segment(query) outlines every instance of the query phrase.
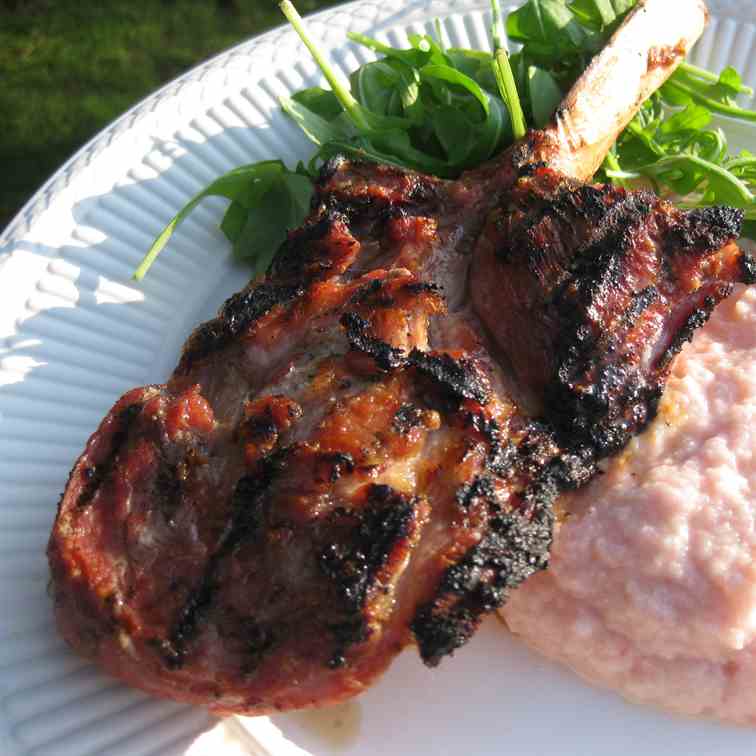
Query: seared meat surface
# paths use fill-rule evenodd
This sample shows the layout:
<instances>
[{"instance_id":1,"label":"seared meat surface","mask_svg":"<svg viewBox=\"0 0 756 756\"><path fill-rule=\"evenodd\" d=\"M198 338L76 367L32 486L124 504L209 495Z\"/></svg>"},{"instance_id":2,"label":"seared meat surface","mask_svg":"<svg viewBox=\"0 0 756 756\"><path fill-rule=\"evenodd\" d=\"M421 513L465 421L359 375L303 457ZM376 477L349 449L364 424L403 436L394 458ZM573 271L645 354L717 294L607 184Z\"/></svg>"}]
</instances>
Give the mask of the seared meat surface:
<instances>
[{"instance_id":1,"label":"seared meat surface","mask_svg":"<svg viewBox=\"0 0 756 756\"><path fill-rule=\"evenodd\" d=\"M731 281L754 281L750 258L735 245L743 215L740 211L722 207L683 212L649 192L629 192L613 187L580 184L538 165L521 176L488 219L474 258L469 292L477 312L506 356L531 406L550 419L566 444L580 442L593 446L602 456L618 451L653 418L673 358L720 301L731 293Z\"/></svg>"},{"instance_id":2,"label":"seared meat surface","mask_svg":"<svg viewBox=\"0 0 756 756\"><path fill-rule=\"evenodd\" d=\"M344 699L367 686L404 646L415 641L425 662L434 664L470 638L484 614L502 605L509 589L546 565L558 492L588 482L599 458L618 449L653 417L673 353L736 281L748 279L750 263L734 244L740 216L728 210L684 214L649 194L577 184L543 167L520 167L511 155L486 180L474 173L455 183L343 160L325 168L311 219L291 235L267 278L229 299L218 318L196 329L169 384L133 390L112 409L73 470L49 547L60 627L68 640L116 674L150 691L208 705L219 711L257 713Z\"/></svg>"},{"instance_id":3,"label":"seared meat surface","mask_svg":"<svg viewBox=\"0 0 756 756\"><path fill-rule=\"evenodd\" d=\"M601 458L618 450L653 417L674 354L735 282L752 280L754 263L734 245L742 216L726 208L686 214L646 193L579 184L543 164L556 159L554 131L534 133L494 162L451 182L375 164L335 160L324 167L307 223L290 233L264 281L252 283L191 335L169 383L130 391L110 411L76 463L62 499L48 550L59 627L69 643L119 677L143 689L224 712L255 714L338 701L363 691L406 644L416 643L426 664L433 665L471 638L483 615L501 606L511 588L547 565L556 500L561 492L587 483Z\"/></svg>"}]
</instances>

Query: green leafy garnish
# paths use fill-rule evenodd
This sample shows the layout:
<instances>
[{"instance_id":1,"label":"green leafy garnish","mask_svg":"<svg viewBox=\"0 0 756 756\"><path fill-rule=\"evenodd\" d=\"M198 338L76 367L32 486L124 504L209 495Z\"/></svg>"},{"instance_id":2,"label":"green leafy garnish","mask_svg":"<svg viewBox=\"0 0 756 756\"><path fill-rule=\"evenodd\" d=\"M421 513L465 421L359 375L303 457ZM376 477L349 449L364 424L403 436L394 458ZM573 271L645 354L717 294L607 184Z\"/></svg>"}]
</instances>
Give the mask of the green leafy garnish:
<instances>
[{"instance_id":1,"label":"green leafy garnish","mask_svg":"<svg viewBox=\"0 0 756 756\"><path fill-rule=\"evenodd\" d=\"M305 25L290 0L278 0L281 9L317 63L330 88L310 87L280 101L282 109L316 147L309 163L290 170L279 160L265 161L229 171L191 200L160 233L133 276L141 280L182 220L207 196L223 196L231 201L219 226L232 245L235 258L250 263L256 276L264 273L289 230L300 226L309 211L315 177L322 162L339 154L453 178L485 161L524 136L528 128L544 128L549 122L563 97L638 0L529 0L506 18L506 36L521 47L515 54L508 54L498 0L492 0L492 52L446 47L438 21L435 36L409 34L410 48L398 49L361 34L349 33L349 39L382 57L353 71L348 81L338 76L308 34ZM729 204L745 209L744 234L756 238L756 156L746 151L731 155L722 129L712 127L713 115L756 122L756 112L740 105L738 97L754 95L731 66L716 74L684 62L657 93L648 98L606 157L600 178L629 188L643 182L686 206Z\"/></svg>"},{"instance_id":2,"label":"green leafy garnish","mask_svg":"<svg viewBox=\"0 0 756 756\"><path fill-rule=\"evenodd\" d=\"M351 75L349 101L333 89L308 89L304 98L297 95L281 102L283 109L300 126L311 141L320 148L310 165L313 170L319 160L339 150L450 178L487 159L513 140L513 132L507 104L499 95L492 69L494 58L492 54L470 55L471 51L445 49L429 35L411 35L409 49L395 49L363 34L348 34L352 41L385 56L382 60L364 65ZM337 77L321 54L318 60L329 83L337 81ZM309 49L315 46L299 22L295 28ZM335 100L342 104L341 113L333 107ZM359 120L351 115L359 111Z\"/></svg>"},{"instance_id":3,"label":"green leafy garnish","mask_svg":"<svg viewBox=\"0 0 756 756\"><path fill-rule=\"evenodd\" d=\"M683 62L663 87L647 100L619 138L603 164L603 178L625 187L649 182L659 194L675 199L684 206L727 204L744 209L748 220L756 220L756 184L755 167L749 153L731 155L723 130L711 127L714 114L746 121L756 121L756 112L743 107L736 101L739 96L754 94L731 66L716 74ZM508 37L523 44L513 61L520 93L524 92L529 124L539 127L549 120L560 98L581 74L594 54L603 47L636 0L530 0L507 18ZM747 223L743 233L752 236L754 225Z\"/></svg>"},{"instance_id":4,"label":"green leafy garnish","mask_svg":"<svg viewBox=\"0 0 756 756\"><path fill-rule=\"evenodd\" d=\"M546 70L535 66L529 66L527 70L528 82L527 92L529 97L533 125L537 128L544 128L550 121L563 96L562 92L554 76Z\"/></svg>"},{"instance_id":5,"label":"green leafy garnish","mask_svg":"<svg viewBox=\"0 0 756 756\"><path fill-rule=\"evenodd\" d=\"M259 198L252 202L246 198L232 202L226 212L221 228L233 246L234 255L237 260L248 261L253 267L255 276L264 273L287 234L287 230L299 226L308 213L313 191L312 182L309 176L288 171L283 164L279 163L281 171L260 186Z\"/></svg>"},{"instance_id":6,"label":"green leafy garnish","mask_svg":"<svg viewBox=\"0 0 756 756\"><path fill-rule=\"evenodd\" d=\"M211 196L225 197L231 201L221 223L221 229L232 244L235 258L253 263L256 274L264 271L286 235L286 229L299 225L306 215L312 193L312 183L306 175L289 171L280 160L255 163L235 169L216 180L191 200L169 223L153 243L134 274L136 281L143 278L177 227L204 198Z\"/></svg>"}]
</instances>

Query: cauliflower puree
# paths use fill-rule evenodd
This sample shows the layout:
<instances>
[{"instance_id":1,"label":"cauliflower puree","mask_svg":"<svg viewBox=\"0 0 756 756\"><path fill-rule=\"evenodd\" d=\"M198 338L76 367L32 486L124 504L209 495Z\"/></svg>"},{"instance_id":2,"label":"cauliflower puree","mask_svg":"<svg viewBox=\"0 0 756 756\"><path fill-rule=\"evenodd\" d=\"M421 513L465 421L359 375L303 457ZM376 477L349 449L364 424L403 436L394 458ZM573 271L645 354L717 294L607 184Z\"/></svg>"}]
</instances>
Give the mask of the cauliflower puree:
<instances>
[{"instance_id":1,"label":"cauliflower puree","mask_svg":"<svg viewBox=\"0 0 756 756\"><path fill-rule=\"evenodd\" d=\"M633 701L653 704L684 714L714 717L732 722L756 724L756 396L756 289L738 288L677 358L658 417L647 431L635 439L624 454L610 462L604 474L565 501L569 515L556 534L550 569L531 578L514 594L502 612L509 628L546 656L568 665L589 681L615 689Z\"/></svg>"}]
</instances>

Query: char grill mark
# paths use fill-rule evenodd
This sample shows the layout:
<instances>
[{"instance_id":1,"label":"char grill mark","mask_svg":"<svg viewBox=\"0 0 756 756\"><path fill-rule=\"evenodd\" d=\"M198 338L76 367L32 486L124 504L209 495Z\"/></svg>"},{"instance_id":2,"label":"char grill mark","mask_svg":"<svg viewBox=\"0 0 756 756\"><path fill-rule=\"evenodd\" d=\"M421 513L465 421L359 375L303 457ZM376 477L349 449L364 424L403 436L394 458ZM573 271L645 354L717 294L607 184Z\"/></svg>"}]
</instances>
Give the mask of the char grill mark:
<instances>
[{"instance_id":1,"label":"char grill mark","mask_svg":"<svg viewBox=\"0 0 756 756\"><path fill-rule=\"evenodd\" d=\"M386 371L413 366L421 374L427 377L446 402L457 402L467 399L483 404L487 403L489 396L489 390L480 372L472 361L464 358L456 359L448 354L429 354L416 349L406 356L398 349L375 337L370 335L370 324L355 313L346 313L341 321L347 332L351 348L373 358L378 367Z\"/></svg>"},{"instance_id":2,"label":"char grill mark","mask_svg":"<svg viewBox=\"0 0 756 756\"><path fill-rule=\"evenodd\" d=\"M398 433L403 435L413 428L422 425L425 414L421 408L409 403L401 406L395 415L392 428Z\"/></svg>"},{"instance_id":3,"label":"char grill mark","mask_svg":"<svg viewBox=\"0 0 756 756\"><path fill-rule=\"evenodd\" d=\"M465 644L477 629L484 615L502 606L511 591L531 575L547 566L554 522L554 502L563 491L575 489L590 480L596 472L593 451L585 448L573 453L566 453L558 447L548 427L512 415L508 433L503 433L497 424L478 413L471 418L470 426L490 445L480 473L459 487L455 493L455 503L464 517L483 520L477 529L481 537L443 571L431 598L417 607L411 626L423 661L430 666L436 666L443 657Z\"/></svg>"},{"instance_id":4,"label":"char grill mark","mask_svg":"<svg viewBox=\"0 0 756 756\"><path fill-rule=\"evenodd\" d=\"M466 643L478 628L483 615L502 606L509 591L535 572L546 567L552 538L553 513L548 500L528 517L517 511L499 513L491 518L485 535L479 543L469 549L460 561L448 568L444 573L434 599L418 608L411 626L423 661L429 666L436 666L442 658ZM486 491L479 490L479 494L486 496Z\"/></svg>"},{"instance_id":5,"label":"char grill mark","mask_svg":"<svg viewBox=\"0 0 756 756\"><path fill-rule=\"evenodd\" d=\"M153 642L169 668L179 668L183 665L188 646L198 633L201 623L211 608L218 585L218 569L222 562L241 544L260 538L265 522L265 511L270 488L276 476L284 470L292 450L280 446L281 436L301 418L302 410L297 403L283 396L264 396L246 403L243 417L235 436L244 447L244 456L250 472L238 480L231 496L229 518L214 552L209 558L200 581L185 603L168 638ZM334 461L334 465L345 463L343 459ZM260 646L255 644L255 652L261 653Z\"/></svg>"},{"instance_id":6,"label":"char grill mark","mask_svg":"<svg viewBox=\"0 0 756 756\"><path fill-rule=\"evenodd\" d=\"M462 357L458 359L447 353L435 354L413 349L408 355L371 334L371 327L369 322L355 313L347 312L340 321L346 330L350 345L353 350L372 357L379 368L386 371L411 367L427 378L446 401L459 402L467 399L484 405L489 401L490 389L486 384L485 379L472 360Z\"/></svg>"},{"instance_id":7,"label":"char grill mark","mask_svg":"<svg viewBox=\"0 0 756 756\"><path fill-rule=\"evenodd\" d=\"M675 213L670 217L663 241L665 254L672 255L697 252L703 254L718 251L727 244L739 238L744 218L744 210L722 206L695 208L687 213Z\"/></svg>"},{"instance_id":8,"label":"char grill mark","mask_svg":"<svg viewBox=\"0 0 756 756\"><path fill-rule=\"evenodd\" d=\"M295 286L303 287L313 282L341 274L349 268L359 253L360 244L349 231L347 215L337 209L327 209L299 229L292 231L285 242L281 245L268 270L268 277L274 280L291 282Z\"/></svg>"},{"instance_id":9,"label":"char grill mark","mask_svg":"<svg viewBox=\"0 0 756 756\"><path fill-rule=\"evenodd\" d=\"M487 404L490 398L490 388L486 383L484 376L476 366L473 360L463 357L457 359L448 353L434 354L413 350L408 359L409 364L416 368L421 374L431 380L435 386L442 394L445 399L458 402L464 400L469 400L482 404Z\"/></svg>"},{"instance_id":10,"label":"char grill mark","mask_svg":"<svg viewBox=\"0 0 756 756\"><path fill-rule=\"evenodd\" d=\"M442 205L444 183L437 179L390 166L352 161L341 158L330 162L324 167L316 184L316 194L312 204L322 207L331 212L337 212L349 219L350 225L358 234L373 231L376 224L380 228L385 221L398 214L435 216Z\"/></svg>"},{"instance_id":11,"label":"char grill mark","mask_svg":"<svg viewBox=\"0 0 756 756\"><path fill-rule=\"evenodd\" d=\"M465 510L469 510L475 500L483 499L490 503L492 508L498 509L498 505L494 498L495 494L495 488L492 478L488 476L476 476L472 482L463 484L457 491L455 495L457 505Z\"/></svg>"},{"instance_id":12,"label":"char grill mark","mask_svg":"<svg viewBox=\"0 0 756 756\"><path fill-rule=\"evenodd\" d=\"M400 303L405 303L413 298L421 296L438 303L438 307L443 308L441 293L439 287L432 283L413 280L393 290L387 288L387 283L384 279L376 278L358 289L351 299L351 304L361 308L371 310L379 308L390 308Z\"/></svg>"},{"instance_id":13,"label":"char grill mark","mask_svg":"<svg viewBox=\"0 0 756 756\"><path fill-rule=\"evenodd\" d=\"M499 422L495 418L486 417L484 413L467 411L463 419L464 425L479 434L488 444L488 452L485 463L486 469L496 476L507 479L513 475L516 468L516 458L518 450L515 444L501 427Z\"/></svg>"},{"instance_id":14,"label":"char grill mark","mask_svg":"<svg viewBox=\"0 0 756 756\"><path fill-rule=\"evenodd\" d=\"M370 485L367 491L366 504L359 510L336 509L330 517L335 531L345 531L345 537L330 541L320 550L318 561L323 572L333 584L341 601L346 618L331 626L336 646L328 665L333 668L343 665L348 647L368 639L369 627L364 610L371 590L380 590L379 574L409 536L417 518L417 500L406 496L386 485Z\"/></svg>"},{"instance_id":15,"label":"char grill mark","mask_svg":"<svg viewBox=\"0 0 756 756\"><path fill-rule=\"evenodd\" d=\"M207 322L198 327L187 340L175 375L188 375L198 362L207 360L230 344L276 307L285 305L304 294L305 290L300 284L290 285L266 282L243 290L229 298L221 309L218 318Z\"/></svg>"},{"instance_id":16,"label":"char grill mark","mask_svg":"<svg viewBox=\"0 0 756 756\"><path fill-rule=\"evenodd\" d=\"M107 458L95 465L82 469L82 475L86 481L77 501L77 506L81 508L89 505L102 485L107 479L118 461L118 455L127 442L132 425L141 412L141 405L133 404L121 409L115 420L115 426L110 444L110 452Z\"/></svg>"},{"instance_id":17,"label":"char grill mark","mask_svg":"<svg viewBox=\"0 0 756 756\"><path fill-rule=\"evenodd\" d=\"M415 271L423 266L430 258L434 244L443 244L438 228L448 216L452 227L468 223L448 196L450 185L438 179L392 167L342 159L327 165L317 184L313 202L318 215L336 214L344 219L350 232L361 244L359 254L354 257L350 269L342 271L347 278L378 268L402 267ZM472 213L473 222L478 213Z\"/></svg>"},{"instance_id":18,"label":"char grill mark","mask_svg":"<svg viewBox=\"0 0 756 756\"><path fill-rule=\"evenodd\" d=\"M235 486L231 501L232 509L230 520L216 551L209 559L198 587L192 592L179 614L178 619L168 638L151 640L153 646L159 650L165 664L172 669L180 668L184 663L188 646L198 633L201 625L211 607L218 588L217 572L220 564L239 544L253 540L261 534L265 519L266 494L275 475L281 467L286 454L278 454L264 461L255 472L240 479Z\"/></svg>"},{"instance_id":19,"label":"char grill mark","mask_svg":"<svg viewBox=\"0 0 756 756\"><path fill-rule=\"evenodd\" d=\"M658 289L654 285L649 285L640 291L633 293L630 304L624 313L623 318L625 327L631 329L637 324L638 320L648 308L658 300L660 296Z\"/></svg>"},{"instance_id":20,"label":"char grill mark","mask_svg":"<svg viewBox=\"0 0 756 756\"><path fill-rule=\"evenodd\" d=\"M371 335L371 328L369 322L354 312L348 312L342 317L341 322L345 329L352 349L358 352L368 355L374 359L379 368L386 371L406 365L407 359L402 351Z\"/></svg>"}]
</instances>

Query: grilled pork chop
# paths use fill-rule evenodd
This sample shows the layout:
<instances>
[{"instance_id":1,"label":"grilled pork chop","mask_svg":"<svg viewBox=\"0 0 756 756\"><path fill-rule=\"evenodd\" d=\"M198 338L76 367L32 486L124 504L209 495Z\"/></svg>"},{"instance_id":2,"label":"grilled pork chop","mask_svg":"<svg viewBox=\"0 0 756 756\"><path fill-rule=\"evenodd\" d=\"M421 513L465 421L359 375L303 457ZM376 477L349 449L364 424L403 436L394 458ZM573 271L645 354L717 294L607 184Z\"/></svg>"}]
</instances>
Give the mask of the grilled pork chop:
<instances>
[{"instance_id":1,"label":"grilled pork chop","mask_svg":"<svg viewBox=\"0 0 756 756\"><path fill-rule=\"evenodd\" d=\"M256 714L339 701L364 690L407 644L414 643L430 666L470 639L484 614L502 606L510 589L547 564L557 496L592 479L599 459L618 450L653 418L674 354L736 282L753 280L754 263L734 245L742 215L726 208L684 213L652 195L578 183L593 173L608 136L595 147L574 139L589 127L580 92L593 103L608 79L599 68L635 39L645 53L630 105L621 97L608 104L602 124L616 136L640 100L667 75L701 32L705 10L692 0L689 27L660 53L636 37L644 24L667 13L664 0L643 4L567 100L553 128L534 133L491 164L451 182L375 164L336 160L323 167L309 219L288 237L265 278L227 300L217 317L192 333L169 383L132 390L116 403L77 461L60 504L48 550L59 629L70 644L125 681L157 694L203 705L222 713Z\"/></svg>"}]
</instances>

